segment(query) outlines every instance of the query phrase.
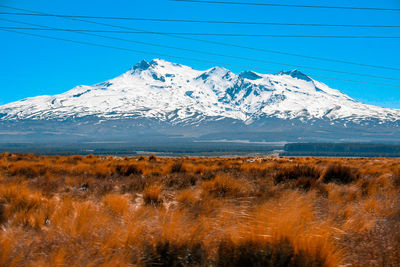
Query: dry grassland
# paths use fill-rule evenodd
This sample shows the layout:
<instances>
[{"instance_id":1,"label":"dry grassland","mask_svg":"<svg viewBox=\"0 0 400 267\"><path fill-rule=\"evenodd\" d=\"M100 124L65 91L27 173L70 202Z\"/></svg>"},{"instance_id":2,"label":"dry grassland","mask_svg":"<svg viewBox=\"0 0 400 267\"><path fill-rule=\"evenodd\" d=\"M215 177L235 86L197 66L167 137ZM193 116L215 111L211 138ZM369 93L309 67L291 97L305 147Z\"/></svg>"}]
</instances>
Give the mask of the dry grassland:
<instances>
[{"instance_id":1,"label":"dry grassland","mask_svg":"<svg viewBox=\"0 0 400 267\"><path fill-rule=\"evenodd\" d=\"M400 160L379 158L364 159L312 158L173 158L141 157L125 158L85 156L53 156L45 157L4 153L0 157L0 266L341 266L400 266Z\"/></svg>"}]
</instances>

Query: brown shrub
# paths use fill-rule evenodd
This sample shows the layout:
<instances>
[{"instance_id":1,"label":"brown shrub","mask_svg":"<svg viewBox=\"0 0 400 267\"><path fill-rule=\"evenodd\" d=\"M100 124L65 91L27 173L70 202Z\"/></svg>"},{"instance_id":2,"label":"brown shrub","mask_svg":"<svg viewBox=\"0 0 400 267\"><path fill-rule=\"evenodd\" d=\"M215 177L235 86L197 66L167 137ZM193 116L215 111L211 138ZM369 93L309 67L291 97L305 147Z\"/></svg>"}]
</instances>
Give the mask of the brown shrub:
<instances>
[{"instance_id":1,"label":"brown shrub","mask_svg":"<svg viewBox=\"0 0 400 267\"><path fill-rule=\"evenodd\" d=\"M174 173L185 172L185 169L182 168L183 164L184 163L180 160L176 161L172 164L171 169L171 173Z\"/></svg>"},{"instance_id":2,"label":"brown shrub","mask_svg":"<svg viewBox=\"0 0 400 267\"><path fill-rule=\"evenodd\" d=\"M275 175L274 178L276 184L281 183L287 182L291 180L295 180L299 178L309 178L315 180L316 180L320 177L321 171L317 168L312 166L306 165L293 165L287 167L285 166L281 167Z\"/></svg>"},{"instance_id":3,"label":"brown shrub","mask_svg":"<svg viewBox=\"0 0 400 267\"><path fill-rule=\"evenodd\" d=\"M184 242L175 242L167 240L159 240L153 244L147 244L144 248L144 262L146 266L205 266L204 264L207 258L206 254L201 243Z\"/></svg>"},{"instance_id":4,"label":"brown shrub","mask_svg":"<svg viewBox=\"0 0 400 267\"><path fill-rule=\"evenodd\" d=\"M133 176L128 178L121 186L121 191L122 193L133 192L142 192L151 182L148 178L142 175L138 176Z\"/></svg>"},{"instance_id":5,"label":"brown shrub","mask_svg":"<svg viewBox=\"0 0 400 267\"><path fill-rule=\"evenodd\" d=\"M6 203L3 202L5 201L0 199L0 224L4 223L7 219L6 214Z\"/></svg>"},{"instance_id":6,"label":"brown shrub","mask_svg":"<svg viewBox=\"0 0 400 267\"><path fill-rule=\"evenodd\" d=\"M157 161L157 157L153 154L152 153L149 157L149 161Z\"/></svg>"},{"instance_id":7,"label":"brown shrub","mask_svg":"<svg viewBox=\"0 0 400 267\"><path fill-rule=\"evenodd\" d=\"M45 165L39 163L33 162L19 161L21 162L16 162L10 166L8 170L10 174L10 175L15 176L17 175L22 176L29 178L33 178L44 175L46 172L46 166L43 166Z\"/></svg>"},{"instance_id":8,"label":"brown shrub","mask_svg":"<svg viewBox=\"0 0 400 267\"><path fill-rule=\"evenodd\" d=\"M301 189L302 190L307 191L316 186L317 185L317 181L315 178L305 177L301 177L296 180L295 181L295 188Z\"/></svg>"},{"instance_id":9,"label":"brown shrub","mask_svg":"<svg viewBox=\"0 0 400 267\"><path fill-rule=\"evenodd\" d=\"M400 187L400 167L399 167L393 171L393 183L395 187Z\"/></svg>"},{"instance_id":10,"label":"brown shrub","mask_svg":"<svg viewBox=\"0 0 400 267\"><path fill-rule=\"evenodd\" d=\"M342 184L346 184L351 183L358 179L359 178L359 174L357 170L350 167L341 165L336 163L337 164L332 164L327 167L324 172L322 176L322 182L327 183L333 182L335 183Z\"/></svg>"},{"instance_id":11,"label":"brown shrub","mask_svg":"<svg viewBox=\"0 0 400 267\"><path fill-rule=\"evenodd\" d=\"M70 157L74 160L75 160L79 161L83 159L83 156L79 155L74 155Z\"/></svg>"},{"instance_id":12,"label":"brown shrub","mask_svg":"<svg viewBox=\"0 0 400 267\"><path fill-rule=\"evenodd\" d=\"M197 182L199 178L198 176L188 173L178 173L180 174L168 175L165 176L159 178L165 186L171 189L183 189L192 186L194 186Z\"/></svg>"},{"instance_id":13,"label":"brown shrub","mask_svg":"<svg viewBox=\"0 0 400 267\"><path fill-rule=\"evenodd\" d=\"M293 246L288 239L283 239L277 242L271 243L266 240L259 239L255 240L245 238L235 244L231 239L222 240L218 246L218 255L217 266L235 267L239 266L286 266L290 267L305 266L315 267L320 266L325 266L325 259L308 255L301 250L295 251Z\"/></svg>"},{"instance_id":14,"label":"brown shrub","mask_svg":"<svg viewBox=\"0 0 400 267\"><path fill-rule=\"evenodd\" d=\"M55 176L48 172L46 172L44 176L42 176L38 179L32 179L29 183L29 185L40 191L44 194L52 194L56 192L65 185L64 183L64 179L61 179Z\"/></svg>"},{"instance_id":15,"label":"brown shrub","mask_svg":"<svg viewBox=\"0 0 400 267\"><path fill-rule=\"evenodd\" d=\"M115 170L118 175L124 176L128 176L133 175L142 174L142 172L136 165L130 164L119 164L115 166Z\"/></svg>"}]
</instances>

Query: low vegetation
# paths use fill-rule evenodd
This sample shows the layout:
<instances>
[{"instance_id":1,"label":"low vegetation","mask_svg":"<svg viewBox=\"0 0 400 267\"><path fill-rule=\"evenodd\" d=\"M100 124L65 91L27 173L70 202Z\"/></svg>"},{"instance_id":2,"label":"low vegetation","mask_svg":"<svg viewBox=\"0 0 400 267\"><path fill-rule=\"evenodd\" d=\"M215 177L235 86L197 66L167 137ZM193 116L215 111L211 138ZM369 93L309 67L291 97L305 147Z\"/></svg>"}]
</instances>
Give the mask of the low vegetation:
<instances>
[{"instance_id":1,"label":"low vegetation","mask_svg":"<svg viewBox=\"0 0 400 267\"><path fill-rule=\"evenodd\" d=\"M40 156L3 153L0 158L0 266L400 266L400 161L396 159L370 158L277 158L273 157L253 158L177 158L143 157L47 156Z\"/></svg>"}]
</instances>

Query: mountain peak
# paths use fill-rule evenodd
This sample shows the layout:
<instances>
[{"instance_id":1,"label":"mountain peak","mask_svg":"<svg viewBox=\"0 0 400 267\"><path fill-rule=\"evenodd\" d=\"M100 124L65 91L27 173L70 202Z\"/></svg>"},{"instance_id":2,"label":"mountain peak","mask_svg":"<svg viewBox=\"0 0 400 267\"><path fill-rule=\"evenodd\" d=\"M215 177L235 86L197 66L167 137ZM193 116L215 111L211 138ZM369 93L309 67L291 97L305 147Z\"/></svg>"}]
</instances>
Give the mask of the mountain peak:
<instances>
[{"instance_id":1,"label":"mountain peak","mask_svg":"<svg viewBox=\"0 0 400 267\"><path fill-rule=\"evenodd\" d=\"M244 71L240 73L239 76L246 79L251 80L256 80L262 78L261 76L256 73L252 71Z\"/></svg>"},{"instance_id":2,"label":"mountain peak","mask_svg":"<svg viewBox=\"0 0 400 267\"><path fill-rule=\"evenodd\" d=\"M226 79L230 79L234 77L236 75L229 70L225 68L219 66L215 66L217 67L214 67L205 71L199 76L195 79L200 79L204 80L217 78Z\"/></svg>"},{"instance_id":3,"label":"mountain peak","mask_svg":"<svg viewBox=\"0 0 400 267\"><path fill-rule=\"evenodd\" d=\"M277 74L278 75L288 75L294 78L295 78L307 81L309 82L313 80L307 75L296 69L289 71L282 71Z\"/></svg>"},{"instance_id":4,"label":"mountain peak","mask_svg":"<svg viewBox=\"0 0 400 267\"><path fill-rule=\"evenodd\" d=\"M143 60L141 61L135 65L132 69L135 70L145 70L151 67L151 64L145 60Z\"/></svg>"},{"instance_id":5,"label":"mountain peak","mask_svg":"<svg viewBox=\"0 0 400 267\"><path fill-rule=\"evenodd\" d=\"M231 71L223 67L217 66L216 66L212 68L207 71L209 73L222 74L220 73L225 74Z\"/></svg>"},{"instance_id":6,"label":"mountain peak","mask_svg":"<svg viewBox=\"0 0 400 267\"><path fill-rule=\"evenodd\" d=\"M159 65L162 66L169 65L180 66L180 64L177 64L169 62L165 60L156 58L157 59L154 59L149 62L148 62L145 60L143 60L137 63L132 69L135 70L146 70L152 67L159 66Z\"/></svg>"}]
</instances>

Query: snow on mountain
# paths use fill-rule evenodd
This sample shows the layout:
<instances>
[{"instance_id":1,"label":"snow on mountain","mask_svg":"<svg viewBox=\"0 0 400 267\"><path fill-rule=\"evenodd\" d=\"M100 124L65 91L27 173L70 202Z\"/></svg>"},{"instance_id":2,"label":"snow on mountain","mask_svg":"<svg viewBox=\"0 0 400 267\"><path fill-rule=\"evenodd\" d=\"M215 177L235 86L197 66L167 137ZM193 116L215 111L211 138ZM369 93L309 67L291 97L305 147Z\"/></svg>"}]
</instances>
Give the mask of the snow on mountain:
<instances>
[{"instance_id":1,"label":"snow on mountain","mask_svg":"<svg viewBox=\"0 0 400 267\"><path fill-rule=\"evenodd\" d=\"M384 108L365 104L356 101L341 92L313 79L297 70L272 74L262 74L250 71L243 72L238 75L222 67L216 67L203 71L195 70L189 67L159 59L155 59L150 62L143 61L137 64L127 72L116 78L91 86L78 86L62 94L52 96L48 95L29 98L0 106L0 120L40 119L49 120L63 120L88 116L96 116L102 118L149 118L174 123L197 123L203 120L210 119L216 120L224 118L236 119L250 124L261 118L297 119L306 120L314 119L343 120L357 123L366 119L374 119L384 122L394 122L400 120L400 110Z\"/></svg>"}]
</instances>

